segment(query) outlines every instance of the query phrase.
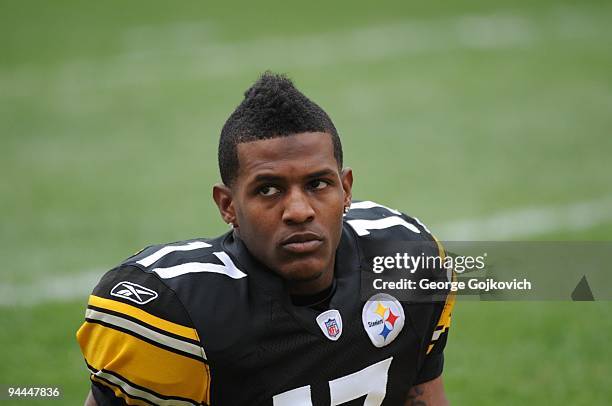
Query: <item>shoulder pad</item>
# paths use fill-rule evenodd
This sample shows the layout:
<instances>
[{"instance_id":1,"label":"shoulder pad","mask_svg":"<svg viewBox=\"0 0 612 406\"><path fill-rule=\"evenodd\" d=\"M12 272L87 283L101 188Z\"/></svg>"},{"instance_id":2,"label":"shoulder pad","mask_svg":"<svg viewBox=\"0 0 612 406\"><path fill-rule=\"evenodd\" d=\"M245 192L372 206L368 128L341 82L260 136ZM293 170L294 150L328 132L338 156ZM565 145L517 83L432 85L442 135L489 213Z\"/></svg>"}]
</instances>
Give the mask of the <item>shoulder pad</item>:
<instances>
[{"instance_id":1,"label":"shoulder pad","mask_svg":"<svg viewBox=\"0 0 612 406\"><path fill-rule=\"evenodd\" d=\"M141 269L149 273L155 273L160 279L172 279L180 276L198 273L212 273L224 275L233 279L238 279L246 277L245 273L238 269L230 257L221 247L221 237L213 240L196 239L152 246L146 248L137 254L124 261L123 265L133 266Z\"/></svg>"},{"instance_id":2,"label":"shoulder pad","mask_svg":"<svg viewBox=\"0 0 612 406\"><path fill-rule=\"evenodd\" d=\"M417 219L390 208L371 201L360 201L353 204L345 217L346 223L355 231L362 256L362 268L368 274L365 278L380 278L382 273L390 281L398 281L403 278L415 280L421 279L438 280L450 280L452 272L440 268L446 255L444 248L432 235L426 226ZM423 292L418 289L404 292L396 291L402 300L412 301L417 300L421 301L436 302L445 300L448 293L447 289ZM423 266L425 258L432 258L431 265ZM365 283L367 287L365 291L373 294L381 291L369 291L371 284ZM422 262L409 262L408 258L418 259Z\"/></svg>"},{"instance_id":3,"label":"shoulder pad","mask_svg":"<svg viewBox=\"0 0 612 406\"><path fill-rule=\"evenodd\" d=\"M398 211L372 201L356 201L351 204L349 212L345 216L345 220L351 227L359 237L365 237L377 239L387 239L415 241L433 241L434 239L427 227L416 218L409 216Z\"/></svg>"},{"instance_id":4,"label":"shoulder pad","mask_svg":"<svg viewBox=\"0 0 612 406\"><path fill-rule=\"evenodd\" d=\"M106 273L95 287L90 298L90 305L97 307L122 308L137 308L159 318L183 325L191 325L191 321L186 315L185 310L173 291L169 289L165 283L154 274L146 272L134 266L122 265Z\"/></svg>"}]
</instances>

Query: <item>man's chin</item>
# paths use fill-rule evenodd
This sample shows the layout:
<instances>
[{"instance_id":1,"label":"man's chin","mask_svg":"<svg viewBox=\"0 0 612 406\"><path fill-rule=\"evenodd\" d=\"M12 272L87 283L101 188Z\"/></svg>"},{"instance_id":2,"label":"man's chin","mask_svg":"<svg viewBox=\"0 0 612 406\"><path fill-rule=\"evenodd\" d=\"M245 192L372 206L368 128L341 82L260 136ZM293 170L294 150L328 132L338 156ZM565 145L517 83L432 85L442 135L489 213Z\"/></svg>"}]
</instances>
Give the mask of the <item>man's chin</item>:
<instances>
[{"instance_id":1,"label":"man's chin","mask_svg":"<svg viewBox=\"0 0 612 406\"><path fill-rule=\"evenodd\" d=\"M292 274L286 275L288 274L281 275L285 280L291 283L304 283L316 281L318 279L323 275L323 272L317 271L319 272L307 272Z\"/></svg>"},{"instance_id":2,"label":"man's chin","mask_svg":"<svg viewBox=\"0 0 612 406\"><path fill-rule=\"evenodd\" d=\"M302 282L310 282L319 279L324 273L324 266L319 263L319 261L296 261L282 267L277 271L280 276L287 281L299 283Z\"/></svg>"}]
</instances>

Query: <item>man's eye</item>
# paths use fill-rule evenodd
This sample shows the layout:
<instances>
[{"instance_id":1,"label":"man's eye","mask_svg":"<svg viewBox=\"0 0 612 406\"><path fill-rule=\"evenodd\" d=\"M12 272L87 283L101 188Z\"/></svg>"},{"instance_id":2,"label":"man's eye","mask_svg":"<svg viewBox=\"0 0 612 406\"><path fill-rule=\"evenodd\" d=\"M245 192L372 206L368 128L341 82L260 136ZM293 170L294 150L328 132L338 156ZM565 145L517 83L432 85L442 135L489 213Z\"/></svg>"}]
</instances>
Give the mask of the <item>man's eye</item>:
<instances>
[{"instance_id":1,"label":"man's eye","mask_svg":"<svg viewBox=\"0 0 612 406\"><path fill-rule=\"evenodd\" d=\"M273 186L265 186L259 189L259 194L263 196L272 196L275 194L279 193L279 189Z\"/></svg>"},{"instance_id":2,"label":"man's eye","mask_svg":"<svg viewBox=\"0 0 612 406\"><path fill-rule=\"evenodd\" d=\"M310 183L310 187L315 190L320 190L325 188L330 185L329 184L328 182L321 180L315 180Z\"/></svg>"}]
</instances>

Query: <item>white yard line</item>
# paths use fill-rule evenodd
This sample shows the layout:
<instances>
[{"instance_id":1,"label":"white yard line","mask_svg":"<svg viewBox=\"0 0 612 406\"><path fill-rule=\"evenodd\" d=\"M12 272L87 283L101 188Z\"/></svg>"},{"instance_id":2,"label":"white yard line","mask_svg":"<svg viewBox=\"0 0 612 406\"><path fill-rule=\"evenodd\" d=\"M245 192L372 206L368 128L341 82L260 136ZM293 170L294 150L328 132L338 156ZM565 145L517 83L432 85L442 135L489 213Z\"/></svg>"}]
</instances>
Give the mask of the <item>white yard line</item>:
<instances>
[{"instance_id":1,"label":"white yard line","mask_svg":"<svg viewBox=\"0 0 612 406\"><path fill-rule=\"evenodd\" d=\"M0 307L25 306L30 306L50 302L59 302L80 299L85 303L88 295L96 284L105 271L101 269L66 275L58 275L52 278L46 277L39 278L34 283L26 285L22 284L0 284Z\"/></svg>"},{"instance_id":2,"label":"white yard line","mask_svg":"<svg viewBox=\"0 0 612 406\"><path fill-rule=\"evenodd\" d=\"M564 206L534 207L505 211L482 218L462 220L444 224L434 225L430 227L440 240L488 241L517 239L559 231L577 231L590 228L598 224L612 220L612 196L600 199L576 203ZM29 306L49 302L56 302L81 299L84 303L88 294L105 271L98 270L69 275L61 275L50 278L44 278L31 285L13 284L0 284L0 307Z\"/></svg>"},{"instance_id":3,"label":"white yard line","mask_svg":"<svg viewBox=\"0 0 612 406\"><path fill-rule=\"evenodd\" d=\"M456 240L475 241L515 240L520 238L560 231L577 231L591 228L602 222L606 222L612 219L612 196L595 200L580 202L563 206L539 207L530 207L505 211L481 218L461 220L443 224L431 226L432 232L441 240L451 241Z\"/></svg>"}]
</instances>

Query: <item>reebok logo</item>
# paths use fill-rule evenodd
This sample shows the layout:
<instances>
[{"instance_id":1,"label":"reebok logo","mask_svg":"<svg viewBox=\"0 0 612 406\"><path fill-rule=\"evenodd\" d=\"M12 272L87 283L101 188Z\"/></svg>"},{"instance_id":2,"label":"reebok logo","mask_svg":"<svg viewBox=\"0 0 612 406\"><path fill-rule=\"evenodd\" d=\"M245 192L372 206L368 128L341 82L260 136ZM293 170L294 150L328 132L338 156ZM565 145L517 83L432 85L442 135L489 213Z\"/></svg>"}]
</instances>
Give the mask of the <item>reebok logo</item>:
<instances>
[{"instance_id":1,"label":"reebok logo","mask_svg":"<svg viewBox=\"0 0 612 406\"><path fill-rule=\"evenodd\" d=\"M136 303L141 305L150 302L158 297L157 292L143 286L130 282L126 281L122 281L115 285L111 290L110 294L114 296L129 300Z\"/></svg>"}]
</instances>

